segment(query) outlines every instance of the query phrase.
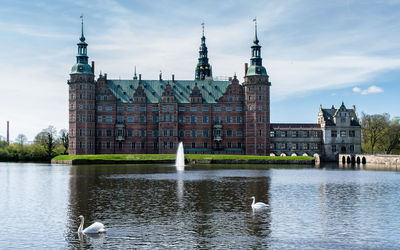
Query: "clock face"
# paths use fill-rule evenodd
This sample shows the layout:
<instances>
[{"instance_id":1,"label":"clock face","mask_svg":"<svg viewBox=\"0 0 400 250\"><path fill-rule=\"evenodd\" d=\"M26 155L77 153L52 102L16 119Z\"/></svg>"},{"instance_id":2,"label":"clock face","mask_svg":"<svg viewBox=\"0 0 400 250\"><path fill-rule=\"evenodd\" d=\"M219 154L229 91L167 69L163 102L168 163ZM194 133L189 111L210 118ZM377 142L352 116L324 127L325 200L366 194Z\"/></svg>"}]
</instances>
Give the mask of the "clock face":
<instances>
[{"instance_id":1,"label":"clock face","mask_svg":"<svg viewBox=\"0 0 400 250\"><path fill-rule=\"evenodd\" d=\"M83 66L79 66L78 68L79 70L83 70Z\"/></svg>"}]
</instances>

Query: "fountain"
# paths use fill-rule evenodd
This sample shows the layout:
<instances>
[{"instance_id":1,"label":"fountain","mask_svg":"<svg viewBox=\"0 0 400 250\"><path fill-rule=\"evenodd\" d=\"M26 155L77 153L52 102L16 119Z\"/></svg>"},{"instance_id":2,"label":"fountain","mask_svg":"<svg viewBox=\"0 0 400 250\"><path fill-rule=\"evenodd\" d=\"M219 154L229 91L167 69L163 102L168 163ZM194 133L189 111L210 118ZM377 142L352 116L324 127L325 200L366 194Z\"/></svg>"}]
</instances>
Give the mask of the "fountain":
<instances>
[{"instance_id":1,"label":"fountain","mask_svg":"<svg viewBox=\"0 0 400 250\"><path fill-rule=\"evenodd\" d=\"M179 142L178 148L177 151L175 164L177 171L183 171L184 169L185 164L184 153L183 142Z\"/></svg>"}]
</instances>

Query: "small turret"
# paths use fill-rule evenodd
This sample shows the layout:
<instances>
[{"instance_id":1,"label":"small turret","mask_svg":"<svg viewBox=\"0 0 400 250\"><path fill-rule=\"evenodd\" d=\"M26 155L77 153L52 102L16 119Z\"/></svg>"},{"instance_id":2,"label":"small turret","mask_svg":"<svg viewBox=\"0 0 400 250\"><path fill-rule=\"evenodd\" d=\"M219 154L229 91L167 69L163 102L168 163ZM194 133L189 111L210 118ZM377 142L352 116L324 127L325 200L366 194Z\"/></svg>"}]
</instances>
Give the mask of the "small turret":
<instances>
[{"instance_id":1,"label":"small turret","mask_svg":"<svg viewBox=\"0 0 400 250\"><path fill-rule=\"evenodd\" d=\"M202 23L202 32L201 45L199 50L199 54L198 63L195 72L195 79L198 80L204 80L208 77L212 77L212 70L210 65L208 61L208 50L205 42L204 29L204 23Z\"/></svg>"},{"instance_id":2,"label":"small turret","mask_svg":"<svg viewBox=\"0 0 400 250\"><path fill-rule=\"evenodd\" d=\"M83 29L83 16L81 16L81 33L80 42L77 43L78 49L78 53L76 57L76 64L72 67L71 72L71 74L89 74L93 75L93 71L91 67L88 63L87 48L88 44L85 41L85 39Z\"/></svg>"}]
</instances>

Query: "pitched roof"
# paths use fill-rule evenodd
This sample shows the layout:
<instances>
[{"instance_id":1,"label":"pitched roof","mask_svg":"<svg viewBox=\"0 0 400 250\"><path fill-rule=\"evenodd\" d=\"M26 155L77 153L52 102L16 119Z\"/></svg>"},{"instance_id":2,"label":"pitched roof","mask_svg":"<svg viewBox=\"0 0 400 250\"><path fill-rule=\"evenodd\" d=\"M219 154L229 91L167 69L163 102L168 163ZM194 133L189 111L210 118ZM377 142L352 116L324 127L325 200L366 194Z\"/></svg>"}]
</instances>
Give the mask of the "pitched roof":
<instances>
[{"instance_id":1,"label":"pitched roof","mask_svg":"<svg viewBox=\"0 0 400 250\"><path fill-rule=\"evenodd\" d=\"M315 123L316 124L312 123L272 123L270 124L270 128L271 130L282 129L300 130L304 129L320 129L322 125Z\"/></svg>"},{"instance_id":2,"label":"pitched roof","mask_svg":"<svg viewBox=\"0 0 400 250\"><path fill-rule=\"evenodd\" d=\"M225 92L227 88L231 83L230 81L226 81L190 80L161 81L157 80L141 80L141 85L147 97L147 103L158 103L168 83L170 84L178 103L190 103L190 95L196 83L201 93L203 99L203 103L217 103L217 101ZM133 103L133 96L139 85L139 80L107 80L106 84L116 99L123 103Z\"/></svg>"},{"instance_id":3,"label":"pitched roof","mask_svg":"<svg viewBox=\"0 0 400 250\"><path fill-rule=\"evenodd\" d=\"M333 126L335 125L334 121L334 117L340 108L339 109L331 108L329 109L320 109L322 110L324 121L325 119L326 126ZM352 126L360 126L360 124L357 118L357 115L354 109L346 109L346 112L349 112L349 116L351 117L350 124Z\"/></svg>"}]
</instances>

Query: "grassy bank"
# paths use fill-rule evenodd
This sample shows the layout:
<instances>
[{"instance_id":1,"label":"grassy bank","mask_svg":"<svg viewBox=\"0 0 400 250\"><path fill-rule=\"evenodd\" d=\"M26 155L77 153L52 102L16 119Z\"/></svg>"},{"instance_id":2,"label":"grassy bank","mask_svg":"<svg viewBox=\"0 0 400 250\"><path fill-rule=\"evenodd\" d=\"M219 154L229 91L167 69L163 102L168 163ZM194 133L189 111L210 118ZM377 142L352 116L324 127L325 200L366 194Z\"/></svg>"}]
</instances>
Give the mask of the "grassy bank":
<instances>
[{"instance_id":1,"label":"grassy bank","mask_svg":"<svg viewBox=\"0 0 400 250\"><path fill-rule=\"evenodd\" d=\"M174 162L176 155L174 154L108 154L104 155L60 155L52 159L52 162L57 163L62 163L62 161L78 162L77 164L88 163L105 163L109 162L118 163L118 162L125 163L136 163L134 162L142 163L147 162L151 163L156 162ZM294 162L311 162L315 159L313 157L299 156L287 156L283 157L279 156L265 156L243 155L213 155L191 154L185 154L185 161L191 163L224 163L222 162L231 163L258 163L283 162L287 163Z\"/></svg>"}]
</instances>

